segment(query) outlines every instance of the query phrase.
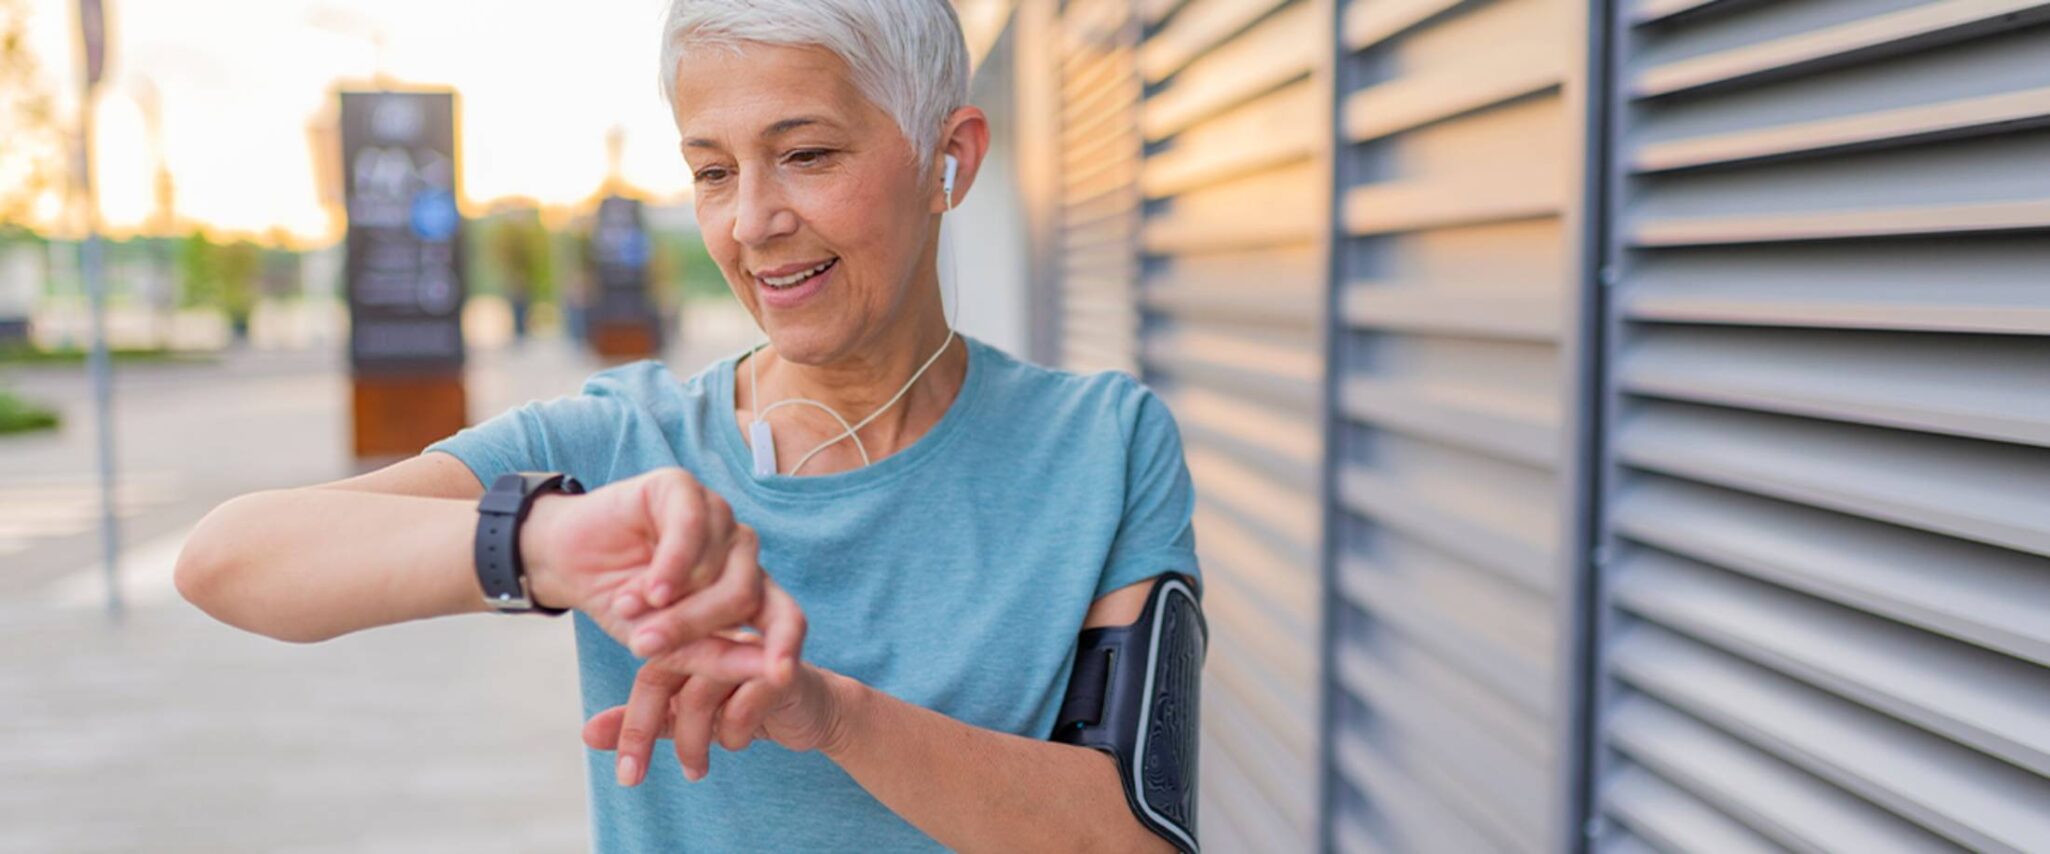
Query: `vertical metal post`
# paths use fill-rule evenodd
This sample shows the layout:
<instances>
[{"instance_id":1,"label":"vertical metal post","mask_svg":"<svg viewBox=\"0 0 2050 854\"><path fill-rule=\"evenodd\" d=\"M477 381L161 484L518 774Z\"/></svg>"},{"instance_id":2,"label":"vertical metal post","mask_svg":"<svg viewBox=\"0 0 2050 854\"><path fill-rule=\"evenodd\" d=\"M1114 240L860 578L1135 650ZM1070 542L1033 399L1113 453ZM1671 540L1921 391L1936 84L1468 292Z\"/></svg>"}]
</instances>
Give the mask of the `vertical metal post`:
<instances>
[{"instance_id":1,"label":"vertical metal post","mask_svg":"<svg viewBox=\"0 0 2050 854\"><path fill-rule=\"evenodd\" d=\"M115 475L113 451L111 367L105 328L106 290L101 268L98 212L92 177L93 134L95 97L104 68L104 10L99 0L81 0L79 7L85 69L76 147L78 177L84 211L86 235L80 247L80 269L89 298L92 341L89 363L94 402L98 450L98 475L101 511L101 542L106 590L106 607L109 618L118 621L123 614L118 568L119 541L114 501Z\"/></svg>"}]
</instances>

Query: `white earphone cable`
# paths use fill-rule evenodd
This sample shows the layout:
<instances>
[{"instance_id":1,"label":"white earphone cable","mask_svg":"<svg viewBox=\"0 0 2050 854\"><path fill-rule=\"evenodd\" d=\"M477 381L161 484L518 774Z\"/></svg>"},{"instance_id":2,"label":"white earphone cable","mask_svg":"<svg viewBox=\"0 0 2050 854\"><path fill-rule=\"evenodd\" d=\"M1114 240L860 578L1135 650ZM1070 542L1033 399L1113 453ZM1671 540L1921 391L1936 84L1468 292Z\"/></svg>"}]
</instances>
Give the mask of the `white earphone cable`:
<instances>
[{"instance_id":1,"label":"white earphone cable","mask_svg":"<svg viewBox=\"0 0 2050 854\"><path fill-rule=\"evenodd\" d=\"M857 432L895 406L948 348L956 336L955 324L959 316L958 285L955 298L947 319L948 333L942 344L911 376L888 401L860 421L850 425L843 416L826 404L806 398L787 398L757 409L753 416L754 421L761 422L769 412L787 405L809 405L825 411L842 426L842 432L816 446L800 457L789 474L795 476L819 451L852 437L865 467L874 464ZM772 342L764 341L749 351L750 404L759 406L758 387L758 360L753 357ZM958 279L957 259L951 249L951 241L943 220L940 233L941 247L948 256L949 279ZM952 180L945 182L947 210L953 209ZM943 303L946 280L942 279Z\"/></svg>"}]
</instances>

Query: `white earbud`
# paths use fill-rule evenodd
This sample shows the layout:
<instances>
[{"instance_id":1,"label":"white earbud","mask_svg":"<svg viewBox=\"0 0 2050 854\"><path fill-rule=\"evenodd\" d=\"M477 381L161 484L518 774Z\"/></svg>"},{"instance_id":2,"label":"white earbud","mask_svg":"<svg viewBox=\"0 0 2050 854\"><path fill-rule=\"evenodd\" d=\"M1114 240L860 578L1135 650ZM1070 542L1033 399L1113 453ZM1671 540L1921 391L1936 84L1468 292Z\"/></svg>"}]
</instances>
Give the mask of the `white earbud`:
<instances>
[{"instance_id":1,"label":"white earbud","mask_svg":"<svg viewBox=\"0 0 2050 854\"><path fill-rule=\"evenodd\" d=\"M954 208L954 187L960 161L953 155L949 154L945 156L945 162L943 178L943 191L946 195L946 209L950 211Z\"/></svg>"}]
</instances>

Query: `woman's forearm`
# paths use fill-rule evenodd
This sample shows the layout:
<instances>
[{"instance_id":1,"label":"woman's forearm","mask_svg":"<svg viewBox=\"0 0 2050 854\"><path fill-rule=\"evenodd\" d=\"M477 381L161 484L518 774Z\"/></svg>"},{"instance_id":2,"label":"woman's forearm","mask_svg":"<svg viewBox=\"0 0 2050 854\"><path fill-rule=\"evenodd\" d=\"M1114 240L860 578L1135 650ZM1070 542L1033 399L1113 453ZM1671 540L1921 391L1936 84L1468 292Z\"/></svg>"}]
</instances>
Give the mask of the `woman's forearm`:
<instances>
[{"instance_id":1,"label":"woman's forearm","mask_svg":"<svg viewBox=\"0 0 2050 854\"><path fill-rule=\"evenodd\" d=\"M234 498L211 511L192 532L179 557L176 572L177 589L189 600L222 622L282 640L312 643L369 627L484 609L474 572L473 544L476 521L475 501L334 489L303 488L257 492Z\"/></svg>"},{"instance_id":2,"label":"woman's forearm","mask_svg":"<svg viewBox=\"0 0 2050 854\"><path fill-rule=\"evenodd\" d=\"M835 676L834 689L839 695L840 731L823 751L882 803L945 846L962 851L1037 849L1051 851L1174 851L1167 842L1144 828L1128 809L1116 769L1107 755L1081 747L1027 738L977 727L887 695L844 676Z\"/></svg>"}]
</instances>

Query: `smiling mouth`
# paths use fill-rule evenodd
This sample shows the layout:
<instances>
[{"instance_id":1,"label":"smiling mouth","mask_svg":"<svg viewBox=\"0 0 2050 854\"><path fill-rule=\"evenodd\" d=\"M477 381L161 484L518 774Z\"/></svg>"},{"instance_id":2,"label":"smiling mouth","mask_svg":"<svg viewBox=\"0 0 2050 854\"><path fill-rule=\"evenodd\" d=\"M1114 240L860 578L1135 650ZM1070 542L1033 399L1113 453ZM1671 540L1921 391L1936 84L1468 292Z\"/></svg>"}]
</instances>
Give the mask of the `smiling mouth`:
<instances>
[{"instance_id":1,"label":"smiling mouth","mask_svg":"<svg viewBox=\"0 0 2050 854\"><path fill-rule=\"evenodd\" d=\"M839 258L833 258L814 267L784 276L775 277L757 276L758 281L772 289L781 290L795 287L837 265Z\"/></svg>"}]
</instances>

